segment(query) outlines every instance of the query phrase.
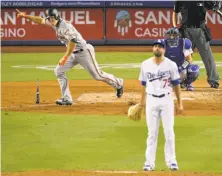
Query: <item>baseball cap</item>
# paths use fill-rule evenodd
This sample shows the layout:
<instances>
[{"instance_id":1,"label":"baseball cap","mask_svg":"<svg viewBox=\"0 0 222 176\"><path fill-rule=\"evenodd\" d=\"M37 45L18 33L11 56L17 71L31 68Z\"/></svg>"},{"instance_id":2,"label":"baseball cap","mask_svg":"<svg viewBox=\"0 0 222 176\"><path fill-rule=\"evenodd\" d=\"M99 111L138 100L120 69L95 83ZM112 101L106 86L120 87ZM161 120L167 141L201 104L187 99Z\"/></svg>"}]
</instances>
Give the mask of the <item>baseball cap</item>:
<instances>
[{"instance_id":1,"label":"baseball cap","mask_svg":"<svg viewBox=\"0 0 222 176\"><path fill-rule=\"evenodd\" d=\"M165 43L163 39L158 39L153 41L153 46L159 44L157 45L161 45L164 49L165 47Z\"/></svg>"}]
</instances>

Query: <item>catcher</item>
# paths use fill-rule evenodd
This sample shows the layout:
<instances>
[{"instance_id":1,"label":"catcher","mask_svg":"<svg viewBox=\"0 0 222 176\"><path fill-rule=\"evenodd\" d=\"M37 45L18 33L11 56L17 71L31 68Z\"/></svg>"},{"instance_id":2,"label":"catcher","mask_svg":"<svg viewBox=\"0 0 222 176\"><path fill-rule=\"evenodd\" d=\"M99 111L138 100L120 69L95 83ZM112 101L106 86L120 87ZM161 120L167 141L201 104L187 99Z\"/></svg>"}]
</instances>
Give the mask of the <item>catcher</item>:
<instances>
[{"instance_id":1,"label":"catcher","mask_svg":"<svg viewBox=\"0 0 222 176\"><path fill-rule=\"evenodd\" d=\"M192 48L192 44L190 40L186 38L180 38L179 35L179 30L176 28L170 28L166 33L166 39L164 40L166 49L165 56L166 57L173 61L177 64L181 80L181 88L185 88L188 91L193 91L194 89L192 83L198 78L199 74L199 66L195 64L192 63L192 55L191 55L193 52Z\"/></svg>"},{"instance_id":2,"label":"catcher","mask_svg":"<svg viewBox=\"0 0 222 176\"><path fill-rule=\"evenodd\" d=\"M143 168L144 171L153 171L155 167L155 163L157 142L159 127L160 120L162 120L165 138L165 160L167 165L170 170L178 170L178 166L176 158L175 149L174 119L174 102L172 94L172 90L174 89L178 104L178 108L177 109L178 113L183 112L183 105L180 93L180 77L176 63L165 57L164 58L165 48L165 44L163 40L155 40L153 43L153 48L154 56L149 59L144 61L141 65L141 70L139 78L140 81L143 86L141 99L140 103L129 108L128 114L129 118L137 120L141 118L141 115L144 107L146 106L146 120L148 128L148 135L146 153L146 159L145 164Z\"/></svg>"}]
</instances>

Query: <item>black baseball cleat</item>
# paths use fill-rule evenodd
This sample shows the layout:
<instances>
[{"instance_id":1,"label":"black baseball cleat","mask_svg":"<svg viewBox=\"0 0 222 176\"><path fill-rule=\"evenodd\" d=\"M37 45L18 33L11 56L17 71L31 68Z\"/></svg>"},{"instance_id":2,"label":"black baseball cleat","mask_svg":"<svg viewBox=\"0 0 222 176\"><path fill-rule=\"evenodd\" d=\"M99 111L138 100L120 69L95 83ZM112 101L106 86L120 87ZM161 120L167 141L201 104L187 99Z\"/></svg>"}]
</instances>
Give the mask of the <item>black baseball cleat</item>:
<instances>
[{"instance_id":1,"label":"black baseball cleat","mask_svg":"<svg viewBox=\"0 0 222 176\"><path fill-rule=\"evenodd\" d=\"M209 87L217 89L219 87L219 83L213 83L209 85L211 86Z\"/></svg>"},{"instance_id":2,"label":"black baseball cleat","mask_svg":"<svg viewBox=\"0 0 222 176\"><path fill-rule=\"evenodd\" d=\"M209 81L208 79L208 83L209 83L211 88L215 88L215 89L219 88L219 83L215 81Z\"/></svg>"},{"instance_id":3,"label":"black baseball cleat","mask_svg":"<svg viewBox=\"0 0 222 176\"><path fill-rule=\"evenodd\" d=\"M62 99L58 99L54 102L58 105L67 105L71 106L73 102L72 101L67 99L61 98Z\"/></svg>"},{"instance_id":4,"label":"black baseball cleat","mask_svg":"<svg viewBox=\"0 0 222 176\"><path fill-rule=\"evenodd\" d=\"M123 95L123 86L120 88L115 90L117 90L116 96L119 98Z\"/></svg>"}]
</instances>

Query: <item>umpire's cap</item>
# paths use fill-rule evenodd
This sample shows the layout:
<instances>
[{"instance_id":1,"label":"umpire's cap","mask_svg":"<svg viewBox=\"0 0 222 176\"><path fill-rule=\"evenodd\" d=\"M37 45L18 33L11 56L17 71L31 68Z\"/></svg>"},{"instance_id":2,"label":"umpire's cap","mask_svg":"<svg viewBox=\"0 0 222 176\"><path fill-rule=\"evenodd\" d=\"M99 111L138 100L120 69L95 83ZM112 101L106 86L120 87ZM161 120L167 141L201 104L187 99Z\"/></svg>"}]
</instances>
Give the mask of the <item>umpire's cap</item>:
<instances>
[{"instance_id":1,"label":"umpire's cap","mask_svg":"<svg viewBox=\"0 0 222 176\"><path fill-rule=\"evenodd\" d=\"M48 10L47 8L46 15L47 15L46 19L50 19L48 18L53 17L57 20L60 18L58 10L54 8L49 8Z\"/></svg>"},{"instance_id":2,"label":"umpire's cap","mask_svg":"<svg viewBox=\"0 0 222 176\"><path fill-rule=\"evenodd\" d=\"M164 49L165 47L165 43L163 39L158 39L153 41L153 46L156 45L161 45Z\"/></svg>"}]
</instances>

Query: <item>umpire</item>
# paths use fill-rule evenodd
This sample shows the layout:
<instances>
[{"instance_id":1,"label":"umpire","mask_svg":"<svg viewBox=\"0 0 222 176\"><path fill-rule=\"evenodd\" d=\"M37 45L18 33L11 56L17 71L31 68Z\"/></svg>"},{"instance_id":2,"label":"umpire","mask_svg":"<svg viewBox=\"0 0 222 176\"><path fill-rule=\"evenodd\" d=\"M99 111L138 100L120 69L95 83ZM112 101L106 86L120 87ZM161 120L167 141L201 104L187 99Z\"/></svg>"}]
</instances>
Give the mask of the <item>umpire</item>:
<instances>
[{"instance_id":1,"label":"umpire","mask_svg":"<svg viewBox=\"0 0 222 176\"><path fill-rule=\"evenodd\" d=\"M173 18L173 27L177 27L177 16L179 12L181 13L182 17L182 24L179 30L180 30L181 37L190 39L193 43L193 47L197 47L201 57L206 69L207 76L207 80L211 87L214 88L218 88L219 86L219 75L216 69L216 65L212 53L209 42L212 38L211 39L211 34L205 23L206 21L205 19L207 10L218 10L221 6L219 1L183 1L177 0L175 3L174 7Z\"/></svg>"}]
</instances>

